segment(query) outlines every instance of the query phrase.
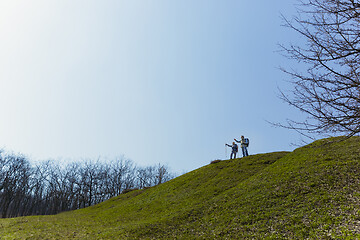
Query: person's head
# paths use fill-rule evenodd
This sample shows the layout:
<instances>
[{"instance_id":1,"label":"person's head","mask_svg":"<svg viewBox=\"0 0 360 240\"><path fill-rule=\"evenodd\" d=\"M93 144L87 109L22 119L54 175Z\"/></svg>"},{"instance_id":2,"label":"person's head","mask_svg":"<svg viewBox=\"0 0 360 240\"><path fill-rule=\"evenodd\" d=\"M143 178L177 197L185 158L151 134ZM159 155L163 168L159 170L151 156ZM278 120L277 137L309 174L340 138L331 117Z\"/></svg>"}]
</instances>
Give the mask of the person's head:
<instances>
[{"instance_id":1,"label":"person's head","mask_svg":"<svg viewBox=\"0 0 360 240\"><path fill-rule=\"evenodd\" d=\"M233 145L235 145L235 142L233 142Z\"/></svg>"},{"instance_id":2,"label":"person's head","mask_svg":"<svg viewBox=\"0 0 360 240\"><path fill-rule=\"evenodd\" d=\"M241 136L241 139L244 139L244 136Z\"/></svg>"}]
</instances>

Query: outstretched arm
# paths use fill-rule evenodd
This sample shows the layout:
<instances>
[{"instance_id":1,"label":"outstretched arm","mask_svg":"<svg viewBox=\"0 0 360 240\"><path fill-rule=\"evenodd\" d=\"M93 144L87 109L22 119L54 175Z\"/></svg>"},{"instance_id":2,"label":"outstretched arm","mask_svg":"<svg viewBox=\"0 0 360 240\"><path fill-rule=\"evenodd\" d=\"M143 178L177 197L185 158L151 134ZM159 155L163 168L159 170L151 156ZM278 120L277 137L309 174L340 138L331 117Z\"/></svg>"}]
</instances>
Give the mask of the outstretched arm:
<instances>
[{"instance_id":1,"label":"outstretched arm","mask_svg":"<svg viewBox=\"0 0 360 240\"><path fill-rule=\"evenodd\" d=\"M238 140L234 138L234 140L238 143L240 143L242 141L238 141Z\"/></svg>"}]
</instances>

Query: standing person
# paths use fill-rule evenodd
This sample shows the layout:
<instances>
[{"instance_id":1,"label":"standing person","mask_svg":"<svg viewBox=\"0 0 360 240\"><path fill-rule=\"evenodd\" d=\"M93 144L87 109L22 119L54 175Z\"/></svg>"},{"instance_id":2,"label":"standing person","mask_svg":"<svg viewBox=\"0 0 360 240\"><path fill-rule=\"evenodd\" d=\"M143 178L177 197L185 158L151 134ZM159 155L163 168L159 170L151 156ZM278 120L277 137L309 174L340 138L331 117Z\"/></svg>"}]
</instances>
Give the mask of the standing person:
<instances>
[{"instance_id":1,"label":"standing person","mask_svg":"<svg viewBox=\"0 0 360 240\"><path fill-rule=\"evenodd\" d=\"M238 151L238 146L234 141L232 145L226 144L225 145L232 148L232 153L231 151L230 159L233 159L233 155L235 159L236 157L236 155Z\"/></svg>"},{"instance_id":2,"label":"standing person","mask_svg":"<svg viewBox=\"0 0 360 240\"><path fill-rule=\"evenodd\" d=\"M241 136L241 140L239 141L235 139L234 139L236 142L241 144L241 145L243 156L244 157L249 155L248 152L247 147L248 149L249 143L249 139L244 137L245 136Z\"/></svg>"}]
</instances>

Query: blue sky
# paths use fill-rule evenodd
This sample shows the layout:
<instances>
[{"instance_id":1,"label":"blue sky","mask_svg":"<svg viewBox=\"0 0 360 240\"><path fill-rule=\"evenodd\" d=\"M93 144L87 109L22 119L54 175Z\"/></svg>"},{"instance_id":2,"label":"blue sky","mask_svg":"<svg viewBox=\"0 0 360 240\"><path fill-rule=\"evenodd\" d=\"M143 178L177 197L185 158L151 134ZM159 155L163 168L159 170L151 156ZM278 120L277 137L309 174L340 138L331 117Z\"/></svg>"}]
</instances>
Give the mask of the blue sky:
<instances>
[{"instance_id":1,"label":"blue sky","mask_svg":"<svg viewBox=\"0 0 360 240\"><path fill-rule=\"evenodd\" d=\"M283 121L289 117L298 118L297 112L278 99L278 87L289 88L285 81L287 76L277 69L281 65L288 65L287 60L279 54L277 44L296 41L298 37L288 29L281 27L280 13L290 16L294 13L296 0L257 1L243 0L144 0L140 1L96 0L5 0L0 2L0 82L1 86L0 103L0 145L9 150L22 153L34 160L59 159L65 162L102 156L104 159L124 155L140 165L167 164L173 171L184 172L198 168L215 159L225 159L225 144L243 135L250 138L250 154L294 149L290 144L299 141L299 135L291 131L272 127L266 121Z\"/></svg>"}]
</instances>

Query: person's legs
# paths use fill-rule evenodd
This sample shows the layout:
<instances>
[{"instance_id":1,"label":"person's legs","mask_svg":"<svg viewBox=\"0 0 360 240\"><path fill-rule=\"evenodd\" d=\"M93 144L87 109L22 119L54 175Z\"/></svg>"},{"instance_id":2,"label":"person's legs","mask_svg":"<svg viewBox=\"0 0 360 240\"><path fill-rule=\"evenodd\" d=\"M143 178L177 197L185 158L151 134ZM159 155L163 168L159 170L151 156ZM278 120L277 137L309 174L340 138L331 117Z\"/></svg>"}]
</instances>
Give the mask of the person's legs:
<instances>
[{"instance_id":1,"label":"person's legs","mask_svg":"<svg viewBox=\"0 0 360 240\"><path fill-rule=\"evenodd\" d=\"M231 152L230 159L234 158L233 157L234 152Z\"/></svg>"},{"instance_id":2,"label":"person's legs","mask_svg":"<svg viewBox=\"0 0 360 240\"><path fill-rule=\"evenodd\" d=\"M245 148L245 152L246 156L249 156L248 152L247 147L243 147Z\"/></svg>"},{"instance_id":3,"label":"person's legs","mask_svg":"<svg viewBox=\"0 0 360 240\"><path fill-rule=\"evenodd\" d=\"M242 149L242 153L244 158L246 156L245 153L246 155L245 150L246 148L245 147L241 147Z\"/></svg>"}]
</instances>

